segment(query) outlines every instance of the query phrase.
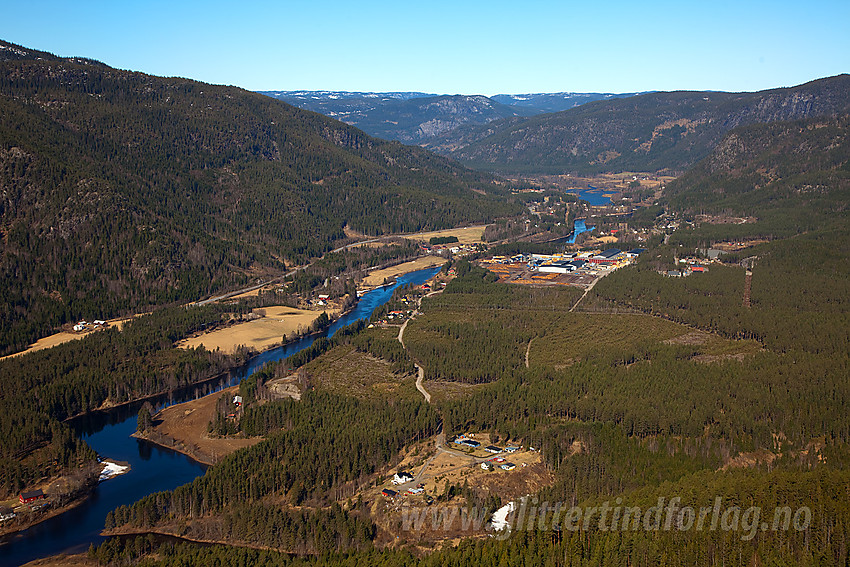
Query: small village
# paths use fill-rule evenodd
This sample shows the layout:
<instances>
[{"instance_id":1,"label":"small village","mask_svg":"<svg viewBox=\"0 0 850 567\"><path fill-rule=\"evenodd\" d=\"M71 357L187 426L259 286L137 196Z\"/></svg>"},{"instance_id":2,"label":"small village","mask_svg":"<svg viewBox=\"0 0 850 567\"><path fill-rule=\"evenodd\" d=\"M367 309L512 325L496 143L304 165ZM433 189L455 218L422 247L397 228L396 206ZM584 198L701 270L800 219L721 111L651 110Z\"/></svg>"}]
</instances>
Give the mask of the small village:
<instances>
[{"instance_id":1,"label":"small village","mask_svg":"<svg viewBox=\"0 0 850 567\"><path fill-rule=\"evenodd\" d=\"M500 491L505 498L517 497L527 482L535 482L542 471L540 452L534 448L516 444L492 443L487 433L469 433L459 435L444 446L438 439L427 453L427 459L420 454L419 459L405 459L391 477L377 485L390 510L395 509L399 504L432 506L437 500L446 501L447 487L465 485L475 487L486 487L488 491L498 486L515 488Z\"/></svg>"}]
</instances>

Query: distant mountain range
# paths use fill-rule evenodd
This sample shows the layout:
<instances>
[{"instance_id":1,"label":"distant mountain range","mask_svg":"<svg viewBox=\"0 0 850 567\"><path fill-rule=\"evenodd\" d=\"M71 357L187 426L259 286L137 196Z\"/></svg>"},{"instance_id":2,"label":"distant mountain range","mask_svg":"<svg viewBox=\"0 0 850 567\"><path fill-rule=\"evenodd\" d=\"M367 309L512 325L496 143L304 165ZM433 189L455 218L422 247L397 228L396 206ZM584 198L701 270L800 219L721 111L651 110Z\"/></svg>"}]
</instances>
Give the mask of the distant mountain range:
<instances>
[{"instance_id":1,"label":"distant mountain range","mask_svg":"<svg viewBox=\"0 0 850 567\"><path fill-rule=\"evenodd\" d=\"M591 102L569 110L526 118L514 117L491 122L485 125L466 125L436 137L421 145L458 160L476 169L504 173L539 173L643 171L683 171L710 153L726 132L738 126L845 114L850 111L850 74L812 81L800 86L749 93L697 92L657 92L620 99Z\"/></svg>"},{"instance_id":2,"label":"distant mountain range","mask_svg":"<svg viewBox=\"0 0 850 567\"><path fill-rule=\"evenodd\" d=\"M355 126L374 136L410 144L424 144L435 137L449 133L464 125L480 125L507 118L525 117L572 108L592 101L629 97L637 93L614 94L606 93L540 93L513 95L503 94L490 97L479 95L443 95L415 92L386 92L302 91L261 91L261 93L307 110L318 112Z\"/></svg>"},{"instance_id":3,"label":"distant mountain range","mask_svg":"<svg viewBox=\"0 0 850 567\"><path fill-rule=\"evenodd\" d=\"M459 161L475 169L504 174L640 171L681 172L708 155L725 133L737 126L844 114L850 110L850 75L840 75L793 87L749 93L702 92L596 93L547 93L491 96L437 95L416 92L368 93L317 91L267 91L262 93L341 120L376 136L422 146Z\"/></svg>"}]
</instances>

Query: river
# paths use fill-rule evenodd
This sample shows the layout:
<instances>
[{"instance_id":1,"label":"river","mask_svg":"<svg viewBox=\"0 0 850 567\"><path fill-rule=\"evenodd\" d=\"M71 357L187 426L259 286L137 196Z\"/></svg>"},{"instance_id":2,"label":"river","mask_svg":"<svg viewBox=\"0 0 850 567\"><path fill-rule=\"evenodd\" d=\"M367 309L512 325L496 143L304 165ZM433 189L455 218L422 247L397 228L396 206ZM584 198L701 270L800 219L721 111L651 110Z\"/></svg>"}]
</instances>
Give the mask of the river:
<instances>
[{"instance_id":1,"label":"river","mask_svg":"<svg viewBox=\"0 0 850 567\"><path fill-rule=\"evenodd\" d=\"M574 221L574 228L570 235L547 241L554 243L566 243L571 244L575 243L577 236L583 233L592 231L595 227L593 226L587 227L584 219L581 219Z\"/></svg>"},{"instance_id":2,"label":"river","mask_svg":"<svg viewBox=\"0 0 850 567\"><path fill-rule=\"evenodd\" d=\"M580 191L578 193L579 198L586 201L593 206L602 206L611 204L611 196L616 192L612 191L608 191L608 196L601 190L596 187L588 185L588 189Z\"/></svg>"},{"instance_id":3,"label":"river","mask_svg":"<svg viewBox=\"0 0 850 567\"><path fill-rule=\"evenodd\" d=\"M99 535L107 513L118 506L132 503L153 492L173 489L203 474L207 467L179 453L130 437L136 428L138 404L115 409L109 412L100 412L75 420L72 424L80 436L104 459L126 461L132 466L129 472L100 483L89 498L76 508L32 527L23 532L0 538L0 565L20 565L36 559L62 553L83 553L93 542L96 546L106 538ZM310 336L258 355L242 368L217 381L184 390L157 400L158 408L196 398L236 383L257 370L266 363L287 357L311 345L318 336ZM373 290L363 295L354 309L333 323L321 336L330 337L339 329L361 319L368 319L376 308L387 302L397 287L408 284L419 285L439 272L439 267L409 273L398 277L395 284Z\"/></svg>"}]
</instances>

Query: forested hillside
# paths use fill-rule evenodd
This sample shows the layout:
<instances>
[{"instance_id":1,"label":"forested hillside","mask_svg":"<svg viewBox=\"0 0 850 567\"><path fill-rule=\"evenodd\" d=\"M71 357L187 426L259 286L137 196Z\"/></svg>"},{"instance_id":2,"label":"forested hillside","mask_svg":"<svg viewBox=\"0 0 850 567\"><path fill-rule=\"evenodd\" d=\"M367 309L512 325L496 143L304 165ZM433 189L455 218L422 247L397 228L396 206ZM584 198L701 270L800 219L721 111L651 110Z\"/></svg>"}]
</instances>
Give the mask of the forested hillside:
<instances>
[{"instance_id":1,"label":"forested hillside","mask_svg":"<svg viewBox=\"0 0 850 567\"><path fill-rule=\"evenodd\" d=\"M477 174L424 150L371 138L353 127L238 88L209 85L185 79L166 79L118 70L86 60L61 59L6 43L0 63L0 229L4 243L0 264L0 354L18 350L58 325L82 318L91 319L178 300L192 300L248 280L249 274L281 273L285 266L318 256L345 238L344 226L372 235L481 222L517 211L487 175Z\"/></svg>"},{"instance_id":2,"label":"forested hillside","mask_svg":"<svg viewBox=\"0 0 850 567\"><path fill-rule=\"evenodd\" d=\"M537 173L647 171L683 171L707 155L727 131L738 126L846 113L850 107L850 75L840 75L789 88L750 93L674 92L653 93L622 99L590 103L570 110L523 119L508 119L481 126L462 127L429 143L427 147L481 170L517 173Z\"/></svg>"},{"instance_id":3,"label":"forested hillside","mask_svg":"<svg viewBox=\"0 0 850 567\"><path fill-rule=\"evenodd\" d=\"M668 185L664 193L664 201L670 210L680 212L694 219L731 214L752 221L740 224L702 224L694 229L679 231L672 238L673 242L690 245L715 241L754 238L772 239L834 228L846 228L850 201L850 114L837 117L753 125L733 130L727 134L710 155L682 176Z\"/></svg>"}]
</instances>

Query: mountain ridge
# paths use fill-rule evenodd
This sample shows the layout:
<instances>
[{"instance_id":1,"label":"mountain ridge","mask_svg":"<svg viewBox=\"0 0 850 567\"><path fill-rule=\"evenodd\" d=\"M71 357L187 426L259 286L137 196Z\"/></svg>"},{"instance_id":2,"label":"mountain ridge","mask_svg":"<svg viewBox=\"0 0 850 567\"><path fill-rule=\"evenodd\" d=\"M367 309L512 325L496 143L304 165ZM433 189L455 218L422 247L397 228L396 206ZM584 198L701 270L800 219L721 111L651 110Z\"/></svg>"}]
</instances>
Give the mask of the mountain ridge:
<instances>
[{"instance_id":1,"label":"mountain ridge","mask_svg":"<svg viewBox=\"0 0 850 567\"><path fill-rule=\"evenodd\" d=\"M261 93L305 109L321 113L354 125L372 135L409 144L424 144L435 137L452 131L466 124L485 124L499 119L528 116L570 108L592 101L633 96L635 93L533 93L521 95L496 95L489 97L482 95L434 94L415 92L280 91L258 91Z\"/></svg>"},{"instance_id":2,"label":"mountain ridge","mask_svg":"<svg viewBox=\"0 0 850 567\"><path fill-rule=\"evenodd\" d=\"M560 173L574 171L588 172L684 170L706 156L727 131L736 127L755 123L799 119L822 115L835 115L850 111L850 74L821 79L793 87L748 93L729 93L685 91L651 93L624 99L592 102L570 110L523 119L513 118L492 122L484 126L466 126L431 141L424 146L478 169L506 173Z\"/></svg>"}]
</instances>

